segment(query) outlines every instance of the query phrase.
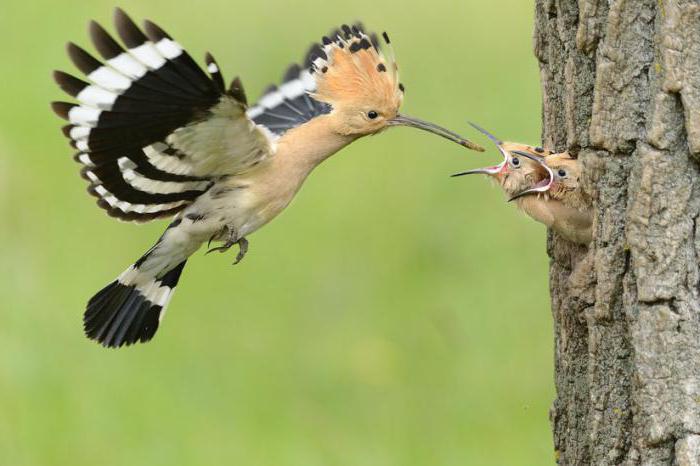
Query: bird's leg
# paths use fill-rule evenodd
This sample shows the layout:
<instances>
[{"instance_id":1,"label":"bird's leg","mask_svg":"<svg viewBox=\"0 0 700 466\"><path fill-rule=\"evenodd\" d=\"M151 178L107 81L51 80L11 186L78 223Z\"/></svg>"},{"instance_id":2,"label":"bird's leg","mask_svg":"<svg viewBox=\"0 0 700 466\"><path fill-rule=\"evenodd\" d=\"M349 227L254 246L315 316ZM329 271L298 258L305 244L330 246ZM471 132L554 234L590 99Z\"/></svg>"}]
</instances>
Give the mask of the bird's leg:
<instances>
[{"instance_id":1,"label":"bird's leg","mask_svg":"<svg viewBox=\"0 0 700 466\"><path fill-rule=\"evenodd\" d=\"M216 251L221 253L225 252L233 246L233 245L238 244L240 249L233 264L234 265L238 264L245 256L248 250L249 243L245 237L240 237L236 228L232 226L224 226L220 232L212 236L209 241L208 246L210 245L211 241L227 232L228 232L226 241L222 246L209 249L206 254Z\"/></svg>"}]
</instances>

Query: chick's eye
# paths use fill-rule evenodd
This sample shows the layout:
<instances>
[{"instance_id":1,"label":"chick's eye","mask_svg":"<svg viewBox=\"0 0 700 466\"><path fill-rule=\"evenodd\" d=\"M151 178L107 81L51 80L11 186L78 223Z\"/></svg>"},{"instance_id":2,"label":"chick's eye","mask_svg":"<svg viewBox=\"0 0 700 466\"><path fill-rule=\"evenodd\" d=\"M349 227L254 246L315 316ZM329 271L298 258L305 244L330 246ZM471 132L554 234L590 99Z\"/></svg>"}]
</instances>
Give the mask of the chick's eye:
<instances>
[{"instance_id":1,"label":"chick's eye","mask_svg":"<svg viewBox=\"0 0 700 466\"><path fill-rule=\"evenodd\" d=\"M514 167L519 167L520 165L520 160L517 158L512 158L511 163Z\"/></svg>"},{"instance_id":2,"label":"chick's eye","mask_svg":"<svg viewBox=\"0 0 700 466\"><path fill-rule=\"evenodd\" d=\"M368 118L374 120L372 119L376 119L379 116L377 111L372 110L367 113Z\"/></svg>"},{"instance_id":3,"label":"chick's eye","mask_svg":"<svg viewBox=\"0 0 700 466\"><path fill-rule=\"evenodd\" d=\"M559 169L558 171L558 175L563 178L567 176L567 172L563 169Z\"/></svg>"}]
</instances>

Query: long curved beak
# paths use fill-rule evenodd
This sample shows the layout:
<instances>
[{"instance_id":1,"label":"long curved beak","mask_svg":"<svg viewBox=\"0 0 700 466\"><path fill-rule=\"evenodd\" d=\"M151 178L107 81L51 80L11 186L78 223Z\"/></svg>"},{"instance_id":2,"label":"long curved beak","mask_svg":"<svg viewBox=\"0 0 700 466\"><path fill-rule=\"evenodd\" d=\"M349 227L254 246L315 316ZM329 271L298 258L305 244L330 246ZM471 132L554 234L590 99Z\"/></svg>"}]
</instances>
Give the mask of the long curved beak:
<instances>
[{"instance_id":1,"label":"long curved beak","mask_svg":"<svg viewBox=\"0 0 700 466\"><path fill-rule=\"evenodd\" d=\"M508 155L502 147L503 142L483 128L473 122L469 122L470 125L480 132L487 136L497 147L503 157L503 161L499 165L475 169L451 175L451 177L458 177L466 175L476 174L495 175L501 172L508 161Z\"/></svg>"},{"instance_id":2,"label":"long curved beak","mask_svg":"<svg viewBox=\"0 0 700 466\"><path fill-rule=\"evenodd\" d=\"M458 173L451 175L451 177L458 177L462 176L475 174L494 175L498 174L501 170L503 166L495 166L479 168Z\"/></svg>"},{"instance_id":3,"label":"long curved beak","mask_svg":"<svg viewBox=\"0 0 700 466\"><path fill-rule=\"evenodd\" d=\"M548 174L547 178L539 182L530 188L519 192L510 197L508 203L532 193L539 193L548 191L551 187L554 181L554 174L550 167L546 165L544 158L540 157L524 152L515 150L513 153L519 156L524 157L536 162L546 170Z\"/></svg>"},{"instance_id":4,"label":"long curved beak","mask_svg":"<svg viewBox=\"0 0 700 466\"><path fill-rule=\"evenodd\" d=\"M467 122L478 131L485 135L500 148L500 146L504 143L500 139L475 123L471 122Z\"/></svg>"},{"instance_id":5,"label":"long curved beak","mask_svg":"<svg viewBox=\"0 0 700 466\"><path fill-rule=\"evenodd\" d=\"M470 141L456 133L440 126L420 119L399 114L396 117L388 121L388 126L407 126L423 130L429 132L447 139L469 149L481 152L483 152L485 149L479 145Z\"/></svg>"}]
</instances>

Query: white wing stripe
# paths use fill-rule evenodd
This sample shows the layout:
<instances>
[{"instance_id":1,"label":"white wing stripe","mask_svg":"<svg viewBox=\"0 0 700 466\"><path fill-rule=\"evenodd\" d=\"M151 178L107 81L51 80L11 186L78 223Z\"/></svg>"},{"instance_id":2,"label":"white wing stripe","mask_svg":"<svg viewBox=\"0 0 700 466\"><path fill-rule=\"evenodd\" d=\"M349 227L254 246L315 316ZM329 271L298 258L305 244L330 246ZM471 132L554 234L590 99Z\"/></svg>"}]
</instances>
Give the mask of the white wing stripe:
<instances>
[{"instance_id":1,"label":"white wing stripe","mask_svg":"<svg viewBox=\"0 0 700 466\"><path fill-rule=\"evenodd\" d=\"M102 66L91 73L86 77L96 84L110 91L121 93L128 89L133 82L128 78L111 68L106 66Z\"/></svg>"},{"instance_id":2,"label":"white wing stripe","mask_svg":"<svg viewBox=\"0 0 700 466\"><path fill-rule=\"evenodd\" d=\"M120 171L131 170L135 169L136 165L132 160L127 157L122 157L118 159L118 165L120 169Z\"/></svg>"},{"instance_id":3,"label":"white wing stripe","mask_svg":"<svg viewBox=\"0 0 700 466\"><path fill-rule=\"evenodd\" d=\"M282 103L284 99L283 93L276 91L265 96L259 101L259 105L268 108L273 108Z\"/></svg>"},{"instance_id":4,"label":"white wing stripe","mask_svg":"<svg viewBox=\"0 0 700 466\"><path fill-rule=\"evenodd\" d=\"M265 112L265 108L259 105L256 106L252 107L247 110L246 115L251 120L256 118Z\"/></svg>"},{"instance_id":5,"label":"white wing stripe","mask_svg":"<svg viewBox=\"0 0 700 466\"><path fill-rule=\"evenodd\" d=\"M300 78L304 85L304 88L308 91L316 91L316 83L315 79L312 74L307 70L303 70L301 74L300 73Z\"/></svg>"},{"instance_id":6,"label":"white wing stripe","mask_svg":"<svg viewBox=\"0 0 700 466\"><path fill-rule=\"evenodd\" d=\"M84 152L89 152L89 150L88 143L86 139L83 139L75 141L77 149Z\"/></svg>"},{"instance_id":7,"label":"white wing stripe","mask_svg":"<svg viewBox=\"0 0 700 466\"><path fill-rule=\"evenodd\" d=\"M118 96L117 94L106 90L98 86L90 85L92 86L85 87L76 97L77 100L86 105L104 110L110 110Z\"/></svg>"},{"instance_id":8,"label":"white wing stripe","mask_svg":"<svg viewBox=\"0 0 700 466\"><path fill-rule=\"evenodd\" d=\"M279 87L279 91L288 99L294 99L304 94L305 90L302 81L298 79L288 82Z\"/></svg>"},{"instance_id":9,"label":"white wing stripe","mask_svg":"<svg viewBox=\"0 0 700 466\"><path fill-rule=\"evenodd\" d=\"M98 177L91 171L86 171L86 176L94 183L100 183L100 181Z\"/></svg>"},{"instance_id":10,"label":"white wing stripe","mask_svg":"<svg viewBox=\"0 0 700 466\"><path fill-rule=\"evenodd\" d=\"M177 57L183 53L183 49L178 43L167 38L163 38L155 44L156 49L167 59L173 59Z\"/></svg>"},{"instance_id":11,"label":"white wing stripe","mask_svg":"<svg viewBox=\"0 0 700 466\"><path fill-rule=\"evenodd\" d=\"M159 143L144 147L143 151L148 158L150 162L156 169L177 175L187 175L192 174L192 167L190 164L184 163L175 156L165 154L161 152L168 148L167 144Z\"/></svg>"},{"instance_id":12,"label":"white wing stripe","mask_svg":"<svg viewBox=\"0 0 700 466\"><path fill-rule=\"evenodd\" d=\"M149 205L139 204L132 204L125 201L120 201L101 185L95 186L95 191L99 194L102 199L110 205L110 207L117 208L126 213L132 212L143 213L153 213L173 209L187 203L187 201L179 201L170 203Z\"/></svg>"},{"instance_id":13,"label":"white wing stripe","mask_svg":"<svg viewBox=\"0 0 700 466\"><path fill-rule=\"evenodd\" d=\"M92 166L94 165L88 154L84 153L82 153L78 155L78 159L81 164L88 166Z\"/></svg>"},{"instance_id":14,"label":"white wing stripe","mask_svg":"<svg viewBox=\"0 0 700 466\"><path fill-rule=\"evenodd\" d=\"M70 131L70 136L72 140L76 141L80 139L84 139L88 138L91 130L89 127L81 126L74 126Z\"/></svg>"},{"instance_id":15,"label":"white wing stripe","mask_svg":"<svg viewBox=\"0 0 700 466\"><path fill-rule=\"evenodd\" d=\"M148 72L147 68L128 53L123 53L107 61L109 65L128 77L134 80L138 80Z\"/></svg>"},{"instance_id":16,"label":"white wing stripe","mask_svg":"<svg viewBox=\"0 0 700 466\"><path fill-rule=\"evenodd\" d=\"M300 73L298 78L283 84L278 89L262 97L256 105L247 110L246 115L251 120L256 118L263 114L268 109L273 109L282 103L285 98L293 100L308 92L312 92L316 90L316 82L314 76L308 69L304 69Z\"/></svg>"},{"instance_id":17,"label":"white wing stripe","mask_svg":"<svg viewBox=\"0 0 700 466\"><path fill-rule=\"evenodd\" d=\"M152 42L147 42L139 46L128 50L129 52L135 56L138 60L152 70L156 70L164 65L167 62L154 46Z\"/></svg>"},{"instance_id":18,"label":"white wing stripe","mask_svg":"<svg viewBox=\"0 0 700 466\"><path fill-rule=\"evenodd\" d=\"M165 194L178 193L193 190L205 190L208 186L210 182L167 182L148 179L136 171L129 169L121 171L124 180L131 186L140 191L152 194Z\"/></svg>"},{"instance_id":19,"label":"white wing stripe","mask_svg":"<svg viewBox=\"0 0 700 466\"><path fill-rule=\"evenodd\" d=\"M70 123L79 126L83 126L96 127L101 111L101 110L94 108L79 106L71 108L68 115Z\"/></svg>"}]
</instances>

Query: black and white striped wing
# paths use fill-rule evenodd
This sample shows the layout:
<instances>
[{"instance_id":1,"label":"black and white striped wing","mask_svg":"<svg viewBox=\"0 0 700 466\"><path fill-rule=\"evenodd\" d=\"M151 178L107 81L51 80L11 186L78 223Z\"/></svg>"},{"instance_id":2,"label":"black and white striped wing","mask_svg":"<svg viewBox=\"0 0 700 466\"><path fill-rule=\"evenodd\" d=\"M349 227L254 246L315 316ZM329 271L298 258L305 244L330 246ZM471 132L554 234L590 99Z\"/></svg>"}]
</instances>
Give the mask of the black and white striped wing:
<instances>
[{"instance_id":1,"label":"black and white striped wing","mask_svg":"<svg viewBox=\"0 0 700 466\"><path fill-rule=\"evenodd\" d=\"M111 215L124 220L147 221L155 218L172 216L207 190L218 176L240 173L274 153L274 135L248 118L244 91L237 79L227 92L217 63L207 54L208 76L181 46L159 27L147 20L142 32L122 10L115 11L116 30L125 47L119 44L96 22L90 24L91 38L104 64L73 43L68 45L68 53L77 68L85 74L89 83L62 72L55 72L55 79L62 89L78 100L78 104L53 102L54 111L70 122L63 131L78 151L75 157L83 166L82 175L90 182L89 191L98 198L98 204Z\"/></svg>"},{"instance_id":2,"label":"black and white striped wing","mask_svg":"<svg viewBox=\"0 0 700 466\"><path fill-rule=\"evenodd\" d=\"M263 126L277 136L281 136L288 130L307 122L316 117L331 112L331 107L327 104L316 100L308 94L316 91L316 82L312 72L314 59L324 55L321 44L314 44L310 49L304 61L304 67L297 64L291 65L283 76L282 84L278 86L274 85L269 86L257 103L247 111L247 115L257 124Z\"/></svg>"}]
</instances>

